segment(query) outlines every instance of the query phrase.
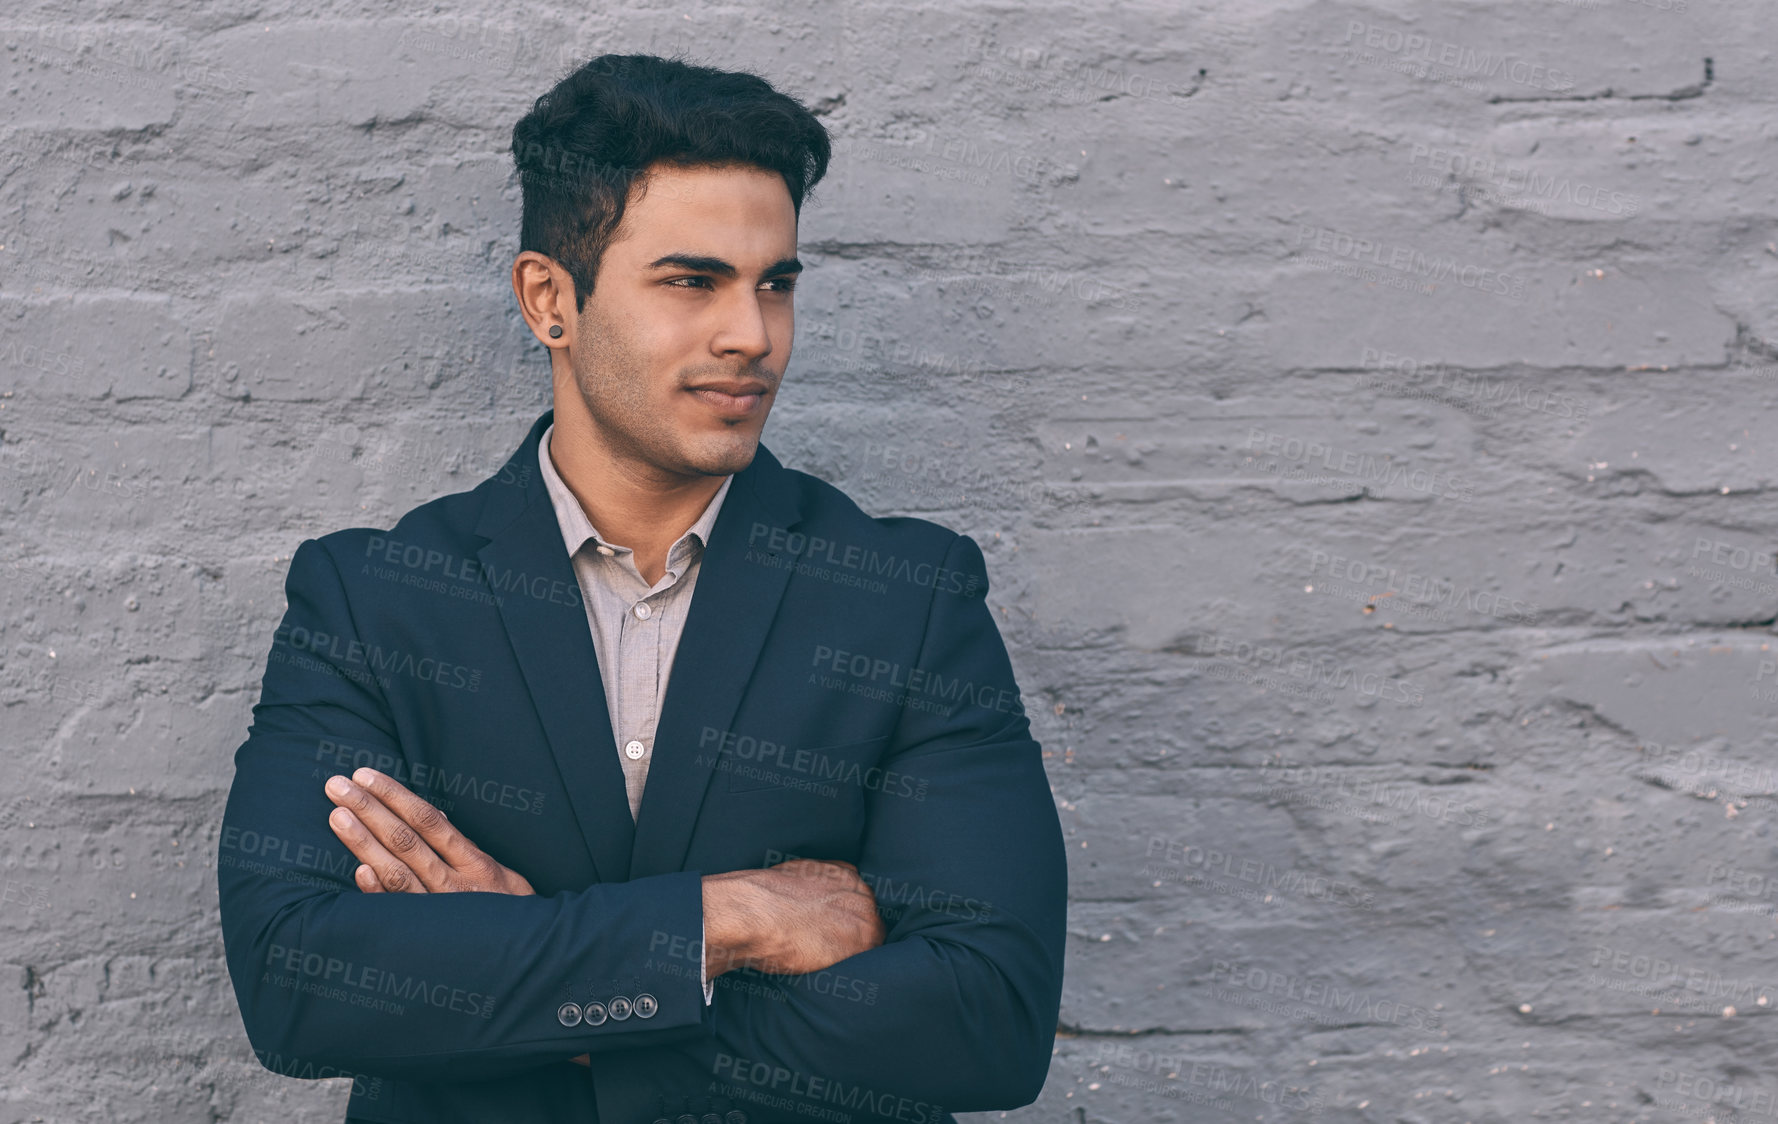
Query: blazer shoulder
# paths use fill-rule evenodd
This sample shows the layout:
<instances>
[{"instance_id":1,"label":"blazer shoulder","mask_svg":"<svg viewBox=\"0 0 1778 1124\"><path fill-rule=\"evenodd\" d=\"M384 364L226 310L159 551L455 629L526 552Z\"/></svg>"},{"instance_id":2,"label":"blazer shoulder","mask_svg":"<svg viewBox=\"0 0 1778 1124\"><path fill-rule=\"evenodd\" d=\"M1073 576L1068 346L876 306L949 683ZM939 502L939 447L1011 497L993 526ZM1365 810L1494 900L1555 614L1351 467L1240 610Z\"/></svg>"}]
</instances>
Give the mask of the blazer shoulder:
<instances>
[{"instance_id":1,"label":"blazer shoulder","mask_svg":"<svg viewBox=\"0 0 1778 1124\"><path fill-rule=\"evenodd\" d=\"M805 524L820 529L822 534L847 542L857 541L860 545L897 548L901 553L943 557L960 536L959 532L927 519L910 516L873 516L864 511L853 499L835 485L803 471L785 467L786 477L798 491Z\"/></svg>"},{"instance_id":2,"label":"blazer shoulder","mask_svg":"<svg viewBox=\"0 0 1778 1124\"><path fill-rule=\"evenodd\" d=\"M358 526L343 528L315 536L314 540L343 568L345 564L393 552L397 557L409 550L439 551L473 557L483 541L473 532L485 500L483 489L490 486L507 486L488 481L473 490L449 494L418 505L405 513L390 527Z\"/></svg>"}]
</instances>

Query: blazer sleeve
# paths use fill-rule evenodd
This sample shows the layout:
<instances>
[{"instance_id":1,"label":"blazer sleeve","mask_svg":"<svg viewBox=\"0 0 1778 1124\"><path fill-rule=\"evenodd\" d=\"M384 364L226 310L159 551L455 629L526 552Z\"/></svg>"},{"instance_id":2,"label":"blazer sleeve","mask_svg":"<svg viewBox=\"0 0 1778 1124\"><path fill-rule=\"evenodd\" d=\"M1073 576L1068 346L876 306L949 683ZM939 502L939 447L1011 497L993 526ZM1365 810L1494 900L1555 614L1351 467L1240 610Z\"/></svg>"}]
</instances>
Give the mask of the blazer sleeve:
<instances>
[{"instance_id":1,"label":"blazer sleeve","mask_svg":"<svg viewBox=\"0 0 1778 1124\"><path fill-rule=\"evenodd\" d=\"M695 872L675 873L543 897L476 892L433 894L364 894L351 881L357 862L327 825L333 805L323 791L331 745L342 742L404 757L382 688L357 663L333 655L374 638L359 635L334 560L321 540L306 540L295 551L286 582L287 610L276 633L247 740L237 749L218 855L218 891L226 958L245 1029L258 1056L402 1080L451 1081L487 1079L623 1047L656 1046L707 1033L709 1017L698 980L648 966L650 944L665 933L697 941L702 925L701 880ZM591 1025L560 1008L574 993L609 980L637 980L659 1003L653 1017Z\"/></svg>"},{"instance_id":2,"label":"blazer sleeve","mask_svg":"<svg viewBox=\"0 0 1778 1124\"><path fill-rule=\"evenodd\" d=\"M976 580L977 597L935 591L916 667L938 679L925 694L956 699L955 708L905 707L883 766L909 779L870 790L863 848L857 862L890 925L885 944L809 976L767 977L783 994L762 996L749 987L716 988L714 1027L708 1039L662 1051L654 1082L745 1092L733 1101L750 1112L780 1096L913 1122L943 1121L943 1112L1007 1110L1036 1101L1049 1071L1062 989L1067 886L1064 840L1038 743L1032 738L1006 650L986 600L986 568L979 546L966 535L956 538L943 564ZM593 1059L601 1112L621 1120L648 1109L646 1070L615 1054Z\"/></svg>"}]
</instances>

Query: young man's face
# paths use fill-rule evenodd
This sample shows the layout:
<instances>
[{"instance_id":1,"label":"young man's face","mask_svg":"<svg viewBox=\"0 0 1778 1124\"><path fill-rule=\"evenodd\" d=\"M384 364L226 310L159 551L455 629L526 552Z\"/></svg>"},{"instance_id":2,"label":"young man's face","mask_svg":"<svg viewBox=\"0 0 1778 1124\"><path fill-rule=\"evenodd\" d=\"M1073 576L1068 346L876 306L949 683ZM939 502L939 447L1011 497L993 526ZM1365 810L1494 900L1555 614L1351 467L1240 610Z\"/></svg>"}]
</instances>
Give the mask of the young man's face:
<instances>
[{"instance_id":1,"label":"young man's face","mask_svg":"<svg viewBox=\"0 0 1778 1124\"><path fill-rule=\"evenodd\" d=\"M599 438L618 456L672 475L728 475L748 466L790 356L793 331L793 287L796 277L796 215L783 178L758 168L654 167L645 192L631 198L620 229L606 251L578 323L571 358L576 384Z\"/></svg>"}]
</instances>

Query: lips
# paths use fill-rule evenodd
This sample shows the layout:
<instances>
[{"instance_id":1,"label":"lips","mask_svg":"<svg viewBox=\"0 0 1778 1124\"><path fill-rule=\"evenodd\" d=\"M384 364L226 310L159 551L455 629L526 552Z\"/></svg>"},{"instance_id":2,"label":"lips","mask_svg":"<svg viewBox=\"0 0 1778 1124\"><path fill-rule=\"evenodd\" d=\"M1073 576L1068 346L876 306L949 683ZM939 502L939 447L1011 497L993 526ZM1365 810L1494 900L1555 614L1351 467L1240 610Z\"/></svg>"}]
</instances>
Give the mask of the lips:
<instances>
[{"instance_id":1,"label":"lips","mask_svg":"<svg viewBox=\"0 0 1778 1124\"><path fill-rule=\"evenodd\" d=\"M751 381L739 381L710 384L689 388L691 392L723 416L739 418L747 416L760 408L768 390L765 384Z\"/></svg>"},{"instance_id":2,"label":"lips","mask_svg":"<svg viewBox=\"0 0 1778 1124\"><path fill-rule=\"evenodd\" d=\"M707 383L692 387L693 390L710 390L732 397L741 397L763 394L768 388L767 384L754 380L738 380L736 381Z\"/></svg>"}]
</instances>

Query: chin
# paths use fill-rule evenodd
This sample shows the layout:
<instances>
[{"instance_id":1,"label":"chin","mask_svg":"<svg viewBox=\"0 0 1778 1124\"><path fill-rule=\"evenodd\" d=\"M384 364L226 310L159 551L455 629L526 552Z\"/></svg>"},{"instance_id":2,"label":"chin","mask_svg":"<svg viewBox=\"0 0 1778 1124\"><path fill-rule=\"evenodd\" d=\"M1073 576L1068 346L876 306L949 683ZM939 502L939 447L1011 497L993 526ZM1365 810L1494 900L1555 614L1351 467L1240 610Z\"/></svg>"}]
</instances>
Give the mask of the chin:
<instances>
[{"instance_id":1,"label":"chin","mask_svg":"<svg viewBox=\"0 0 1778 1124\"><path fill-rule=\"evenodd\" d=\"M755 458L759 443L758 435L745 436L735 435L729 439L710 442L688 450L684 461L699 472L709 475L731 475L746 469Z\"/></svg>"}]
</instances>

